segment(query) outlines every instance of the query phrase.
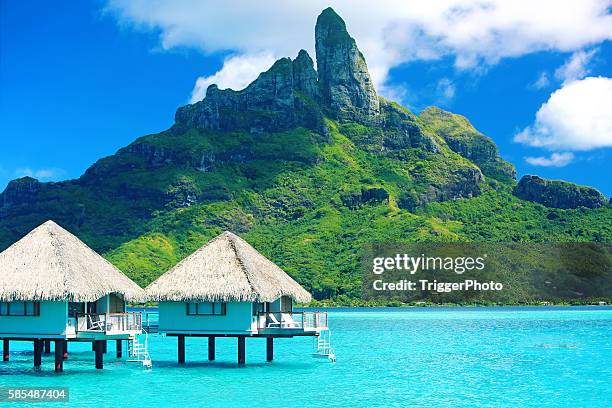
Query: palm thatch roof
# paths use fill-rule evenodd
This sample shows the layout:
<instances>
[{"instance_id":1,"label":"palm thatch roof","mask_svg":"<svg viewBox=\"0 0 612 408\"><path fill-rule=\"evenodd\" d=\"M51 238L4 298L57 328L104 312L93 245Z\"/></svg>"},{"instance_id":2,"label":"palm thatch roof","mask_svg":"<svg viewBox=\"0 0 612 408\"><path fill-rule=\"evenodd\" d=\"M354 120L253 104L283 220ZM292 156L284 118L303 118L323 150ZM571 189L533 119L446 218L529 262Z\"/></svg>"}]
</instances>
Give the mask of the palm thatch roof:
<instances>
[{"instance_id":1,"label":"palm thatch roof","mask_svg":"<svg viewBox=\"0 0 612 408\"><path fill-rule=\"evenodd\" d=\"M110 293L121 294L127 301L143 301L146 297L145 291L114 266L73 235L52 221L47 221L29 233L0 254L0 301L41 301L45 300L87 302L93 302Z\"/></svg>"},{"instance_id":2,"label":"palm thatch roof","mask_svg":"<svg viewBox=\"0 0 612 408\"><path fill-rule=\"evenodd\" d=\"M148 286L146 290L151 300L162 301L225 301L271 302L282 296L288 296L299 302L309 302L312 296L279 267L258 252L244 240L227 230L212 240L179 263Z\"/></svg>"}]
</instances>

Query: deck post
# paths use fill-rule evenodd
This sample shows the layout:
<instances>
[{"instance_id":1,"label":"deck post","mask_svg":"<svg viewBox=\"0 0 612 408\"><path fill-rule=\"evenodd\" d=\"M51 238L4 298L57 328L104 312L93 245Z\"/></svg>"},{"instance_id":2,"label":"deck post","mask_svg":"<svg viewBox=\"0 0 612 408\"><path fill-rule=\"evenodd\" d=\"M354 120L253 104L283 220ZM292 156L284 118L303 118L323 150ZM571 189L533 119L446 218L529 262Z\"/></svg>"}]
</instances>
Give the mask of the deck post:
<instances>
[{"instance_id":1,"label":"deck post","mask_svg":"<svg viewBox=\"0 0 612 408\"><path fill-rule=\"evenodd\" d=\"M273 356L274 352L273 349L274 345L273 342L274 338L272 337L266 337L266 360L269 362L273 361Z\"/></svg>"},{"instance_id":2,"label":"deck post","mask_svg":"<svg viewBox=\"0 0 612 408\"><path fill-rule=\"evenodd\" d=\"M42 359L42 357L43 341L37 339L33 341L34 355L34 367L35 369L39 369L41 365Z\"/></svg>"},{"instance_id":3,"label":"deck post","mask_svg":"<svg viewBox=\"0 0 612 408\"><path fill-rule=\"evenodd\" d=\"M103 369L103 360L104 340L96 340L94 341L95 345L95 365L96 369Z\"/></svg>"},{"instance_id":4,"label":"deck post","mask_svg":"<svg viewBox=\"0 0 612 408\"><path fill-rule=\"evenodd\" d=\"M240 365L244 365L245 363L245 336L239 336L238 339L238 364Z\"/></svg>"},{"instance_id":5,"label":"deck post","mask_svg":"<svg viewBox=\"0 0 612 408\"><path fill-rule=\"evenodd\" d=\"M105 355L107 352L107 342L106 340L102 340L102 351Z\"/></svg>"},{"instance_id":6,"label":"deck post","mask_svg":"<svg viewBox=\"0 0 612 408\"><path fill-rule=\"evenodd\" d=\"M185 336L183 335L179 335L177 336L178 342L178 363L181 364L185 363Z\"/></svg>"},{"instance_id":7,"label":"deck post","mask_svg":"<svg viewBox=\"0 0 612 408\"><path fill-rule=\"evenodd\" d=\"M9 351L10 353L9 339L5 338L3 340L3 361L5 362L9 361Z\"/></svg>"},{"instance_id":8,"label":"deck post","mask_svg":"<svg viewBox=\"0 0 612 408\"><path fill-rule=\"evenodd\" d=\"M45 341L44 339L44 353L45 355L49 355L51 352L51 340L46 339Z\"/></svg>"},{"instance_id":9,"label":"deck post","mask_svg":"<svg viewBox=\"0 0 612 408\"><path fill-rule=\"evenodd\" d=\"M55 340L55 372L62 372L63 370L63 365L64 357L63 359L64 354L63 350L64 340L62 339L59 339Z\"/></svg>"},{"instance_id":10,"label":"deck post","mask_svg":"<svg viewBox=\"0 0 612 408\"><path fill-rule=\"evenodd\" d=\"M66 340L62 340L63 346L62 344L63 355L63 359L66 360L68 359L68 341Z\"/></svg>"},{"instance_id":11,"label":"deck post","mask_svg":"<svg viewBox=\"0 0 612 408\"><path fill-rule=\"evenodd\" d=\"M122 356L122 340L116 340L116 356L117 358L121 358Z\"/></svg>"},{"instance_id":12,"label":"deck post","mask_svg":"<svg viewBox=\"0 0 612 408\"><path fill-rule=\"evenodd\" d=\"M214 361L215 359L215 337L213 336L209 336L208 339L208 360L210 361Z\"/></svg>"}]
</instances>

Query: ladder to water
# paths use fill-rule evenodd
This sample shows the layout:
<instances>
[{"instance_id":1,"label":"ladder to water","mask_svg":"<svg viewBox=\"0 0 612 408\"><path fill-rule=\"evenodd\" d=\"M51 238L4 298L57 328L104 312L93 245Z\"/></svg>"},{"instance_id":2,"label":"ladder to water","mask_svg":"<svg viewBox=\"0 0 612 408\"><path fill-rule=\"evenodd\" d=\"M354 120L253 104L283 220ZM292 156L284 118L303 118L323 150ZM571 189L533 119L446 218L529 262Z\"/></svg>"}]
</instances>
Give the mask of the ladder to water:
<instances>
[{"instance_id":1,"label":"ladder to water","mask_svg":"<svg viewBox=\"0 0 612 408\"><path fill-rule=\"evenodd\" d=\"M139 336L143 335L136 335L128 341L128 353L129 357L127 361L130 362L141 362L144 368L152 368L152 362L148 350L148 332L145 330L143 330L144 342L140 342Z\"/></svg>"},{"instance_id":2,"label":"ladder to water","mask_svg":"<svg viewBox=\"0 0 612 408\"><path fill-rule=\"evenodd\" d=\"M319 336L315 337L315 348L317 352L313 353L313 357L328 358L332 362L336 362L336 358L334 350L331 344L331 332L328 328L320 332Z\"/></svg>"}]
</instances>

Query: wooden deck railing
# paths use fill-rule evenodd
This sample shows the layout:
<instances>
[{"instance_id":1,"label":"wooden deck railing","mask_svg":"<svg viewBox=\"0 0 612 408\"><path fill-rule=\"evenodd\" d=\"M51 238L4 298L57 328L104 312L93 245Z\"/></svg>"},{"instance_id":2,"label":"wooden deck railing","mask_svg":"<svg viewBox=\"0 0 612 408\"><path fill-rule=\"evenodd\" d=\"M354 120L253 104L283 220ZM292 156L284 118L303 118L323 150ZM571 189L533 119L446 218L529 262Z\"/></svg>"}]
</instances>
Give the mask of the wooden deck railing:
<instances>
[{"instance_id":1,"label":"wooden deck railing","mask_svg":"<svg viewBox=\"0 0 612 408\"><path fill-rule=\"evenodd\" d=\"M76 331L97 332L109 333L116 332L141 331L142 327L142 317L140 312L126 312L124 313L92 314L85 314L77 316L77 326Z\"/></svg>"},{"instance_id":2,"label":"wooden deck railing","mask_svg":"<svg viewBox=\"0 0 612 408\"><path fill-rule=\"evenodd\" d=\"M328 328L328 316L327 312L321 312L315 311L313 312L304 312L304 322L303 326L306 330L311 328L313 329Z\"/></svg>"},{"instance_id":3,"label":"wooden deck railing","mask_svg":"<svg viewBox=\"0 0 612 408\"><path fill-rule=\"evenodd\" d=\"M292 329L313 330L327 328L327 312L314 312L307 311L303 312L264 312L258 314L258 330L271 329Z\"/></svg>"}]
</instances>

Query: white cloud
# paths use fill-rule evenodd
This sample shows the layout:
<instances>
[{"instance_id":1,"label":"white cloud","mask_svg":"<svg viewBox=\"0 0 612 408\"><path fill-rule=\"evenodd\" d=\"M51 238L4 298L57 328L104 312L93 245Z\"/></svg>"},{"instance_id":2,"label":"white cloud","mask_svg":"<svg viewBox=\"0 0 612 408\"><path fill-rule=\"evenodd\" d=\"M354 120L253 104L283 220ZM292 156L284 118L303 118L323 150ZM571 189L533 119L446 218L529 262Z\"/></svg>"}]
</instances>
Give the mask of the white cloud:
<instances>
[{"instance_id":1,"label":"white cloud","mask_svg":"<svg viewBox=\"0 0 612 408\"><path fill-rule=\"evenodd\" d=\"M555 72L555 77L559 80L565 83L581 79L587 76L589 72L589 70L587 66L598 50L596 48L589 51L582 50L574 52L570 58L560 67Z\"/></svg>"},{"instance_id":2,"label":"white cloud","mask_svg":"<svg viewBox=\"0 0 612 408\"><path fill-rule=\"evenodd\" d=\"M526 157L525 160L530 164L535 166L552 167L563 167L567 165L574 160L574 154L570 152L565 152L563 153L553 153L548 157L538 156L540 157Z\"/></svg>"},{"instance_id":3,"label":"white cloud","mask_svg":"<svg viewBox=\"0 0 612 408\"><path fill-rule=\"evenodd\" d=\"M362 0L305 0L293 1L273 0L262 2L247 0L231 0L220 2L209 0L108 0L106 11L114 16L121 25L152 31L159 31L161 48L192 47L210 53L230 51L237 55L256 55L264 52L276 56L295 56L300 48L305 48L314 56L313 28L316 17L330 3L347 22L349 30L357 40L369 63L369 67L377 87L384 92L384 86L390 68L409 61L438 59L449 56L454 58L456 67L460 69L473 69L479 66L495 64L502 58L515 57L538 51L550 51L573 52L612 38L612 17L609 12L611 0L541 0L528 2L501 0L439 0L425 4L419 0L380 0L375 2Z\"/></svg>"},{"instance_id":4,"label":"white cloud","mask_svg":"<svg viewBox=\"0 0 612 408\"><path fill-rule=\"evenodd\" d=\"M260 73L268 69L274 63L275 59L271 54L267 53L252 55L239 55L226 58L222 68L214 74L209 76L199 77L192 92L190 103L194 103L203 99L206 93L206 89L213 84L217 84L220 89L230 88L235 89L241 89L247 86Z\"/></svg>"},{"instance_id":5,"label":"white cloud","mask_svg":"<svg viewBox=\"0 0 612 408\"><path fill-rule=\"evenodd\" d=\"M33 169L29 167L23 167L15 170L14 175L17 177L25 177L27 176L35 178L42 181L47 181L60 178L65 175L65 170L57 168L49 168Z\"/></svg>"},{"instance_id":6,"label":"white cloud","mask_svg":"<svg viewBox=\"0 0 612 408\"><path fill-rule=\"evenodd\" d=\"M548 87L550 84L550 80L548 76L548 73L544 71L540 73L537 80L531 84L530 85L529 87L533 89L539 90Z\"/></svg>"},{"instance_id":7,"label":"white cloud","mask_svg":"<svg viewBox=\"0 0 612 408\"><path fill-rule=\"evenodd\" d=\"M561 150L584 151L599 148L612 146L612 115L609 110L612 105L612 78L602 77L586 77L588 78L567 83L551 95L548 101L541 106L536 114L535 123L514 136L514 141L532 146L546 148L550 150Z\"/></svg>"},{"instance_id":8,"label":"white cloud","mask_svg":"<svg viewBox=\"0 0 612 408\"><path fill-rule=\"evenodd\" d=\"M408 88L403 84L392 84L384 83L379 85L377 89L378 94L382 95L386 98L392 101L405 101L409 94Z\"/></svg>"},{"instance_id":9,"label":"white cloud","mask_svg":"<svg viewBox=\"0 0 612 408\"><path fill-rule=\"evenodd\" d=\"M454 83L450 79L446 78L441 78L437 83L436 87L436 91L437 97L439 102L443 103L447 103L453 100L455 96L456 89Z\"/></svg>"}]
</instances>

